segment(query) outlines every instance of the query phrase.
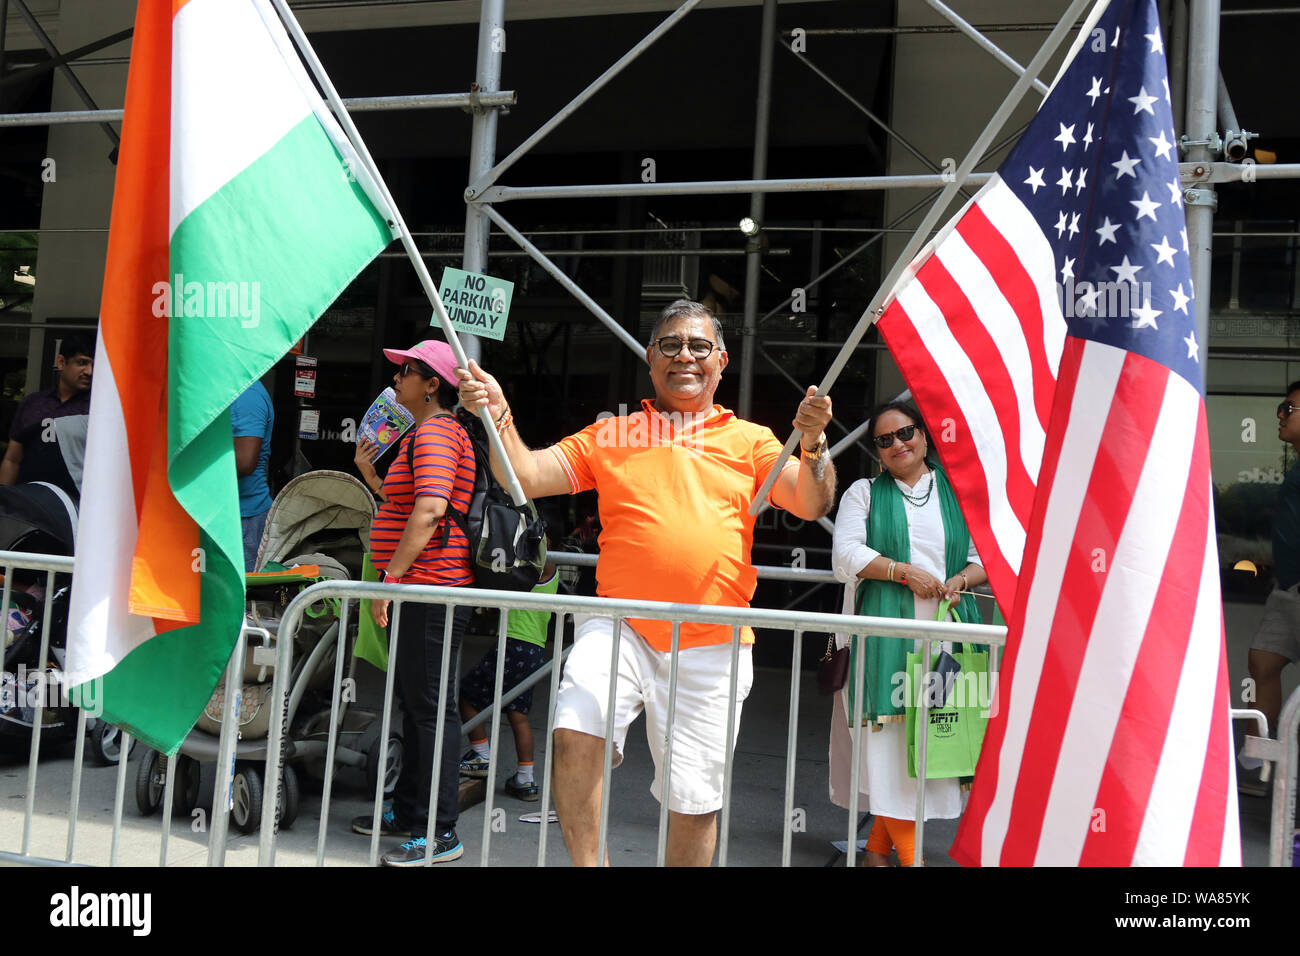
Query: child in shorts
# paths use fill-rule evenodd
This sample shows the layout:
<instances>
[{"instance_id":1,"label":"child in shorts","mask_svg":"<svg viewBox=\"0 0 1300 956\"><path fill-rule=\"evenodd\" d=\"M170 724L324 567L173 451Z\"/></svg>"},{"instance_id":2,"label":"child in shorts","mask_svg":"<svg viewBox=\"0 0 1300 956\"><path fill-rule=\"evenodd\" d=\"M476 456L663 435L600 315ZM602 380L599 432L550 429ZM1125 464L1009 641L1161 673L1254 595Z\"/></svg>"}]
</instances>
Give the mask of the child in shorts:
<instances>
[{"instance_id":1,"label":"child in shorts","mask_svg":"<svg viewBox=\"0 0 1300 956\"><path fill-rule=\"evenodd\" d=\"M509 613L503 681L503 692L519 684L547 662L546 646L552 615L546 612L513 610ZM513 733L518 761L516 770L503 785L504 794L529 802L539 801L540 795L534 772L534 743L528 715L531 709L533 691L531 687L505 705L505 713ZM462 721L467 722L492 703L497 665L497 648L493 647L462 679L460 685L460 710ZM488 726L486 722L470 732L470 749L459 764L462 777L487 778L489 771L490 748ZM556 565L548 560L533 593L557 593L559 576ZM555 538L548 529L548 547L555 547Z\"/></svg>"}]
</instances>

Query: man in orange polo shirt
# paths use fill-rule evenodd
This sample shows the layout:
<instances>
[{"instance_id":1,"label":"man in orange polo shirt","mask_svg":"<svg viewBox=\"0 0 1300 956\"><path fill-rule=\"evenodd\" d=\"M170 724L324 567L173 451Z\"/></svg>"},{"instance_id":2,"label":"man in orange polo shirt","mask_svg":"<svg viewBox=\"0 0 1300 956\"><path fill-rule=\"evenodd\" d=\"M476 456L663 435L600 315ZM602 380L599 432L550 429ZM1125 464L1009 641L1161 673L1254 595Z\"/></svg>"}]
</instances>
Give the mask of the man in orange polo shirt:
<instances>
[{"instance_id":1,"label":"man in orange polo shirt","mask_svg":"<svg viewBox=\"0 0 1300 956\"><path fill-rule=\"evenodd\" d=\"M755 519L747 510L781 452L782 444L768 428L738 419L712 400L728 358L720 324L704 305L681 299L663 310L646 352L655 398L630 415L604 418L546 449L531 451L519 437L498 382L471 361L469 371L459 370L461 403L473 411L487 403L524 491L530 498L597 490L602 528L596 590L603 597L748 607L757 579L750 555ZM670 865L709 865L716 841L716 812L722 804L726 742L732 634L728 626L685 623L680 627L678 679L669 793L670 821L665 861ZM581 620L556 702L554 801L569 852L576 865L596 865L613 632L612 618ZM627 728L644 708L656 773L651 792L662 801L661 765L666 737L672 626L668 622L627 619L621 630L614 723L615 765L620 761ZM800 460L787 459L770 495L772 503L808 521L823 517L833 505L835 477L823 433L831 417L830 397L817 398L810 386L792 424L804 433ZM739 661L737 717L752 682L752 632L745 628Z\"/></svg>"}]
</instances>

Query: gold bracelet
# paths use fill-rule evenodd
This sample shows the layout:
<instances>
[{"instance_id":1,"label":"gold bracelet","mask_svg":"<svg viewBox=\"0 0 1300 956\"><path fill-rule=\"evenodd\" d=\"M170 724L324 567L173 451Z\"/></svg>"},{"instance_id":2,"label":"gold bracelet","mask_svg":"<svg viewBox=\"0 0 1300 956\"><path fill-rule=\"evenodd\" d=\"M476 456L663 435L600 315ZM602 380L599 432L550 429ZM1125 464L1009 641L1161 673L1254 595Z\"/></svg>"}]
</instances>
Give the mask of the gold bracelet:
<instances>
[{"instance_id":1,"label":"gold bracelet","mask_svg":"<svg viewBox=\"0 0 1300 956\"><path fill-rule=\"evenodd\" d=\"M969 591L969 585L967 573L965 571L961 572L963 580L963 591Z\"/></svg>"},{"instance_id":2,"label":"gold bracelet","mask_svg":"<svg viewBox=\"0 0 1300 956\"><path fill-rule=\"evenodd\" d=\"M896 564L896 560L891 560L888 570L888 579L891 583L894 581L893 574Z\"/></svg>"}]
</instances>

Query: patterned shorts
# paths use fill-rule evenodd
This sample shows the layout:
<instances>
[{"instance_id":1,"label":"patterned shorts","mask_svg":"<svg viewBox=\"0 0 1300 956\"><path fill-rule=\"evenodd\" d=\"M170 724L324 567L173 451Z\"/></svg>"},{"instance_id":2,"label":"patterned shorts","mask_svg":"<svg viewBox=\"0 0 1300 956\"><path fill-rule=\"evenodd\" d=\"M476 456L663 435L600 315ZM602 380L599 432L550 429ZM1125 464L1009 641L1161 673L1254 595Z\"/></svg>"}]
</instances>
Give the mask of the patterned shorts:
<instances>
[{"instance_id":1,"label":"patterned shorts","mask_svg":"<svg viewBox=\"0 0 1300 956\"><path fill-rule=\"evenodd\" d=\"M506 657L503 676L503 692L507 692L531 675L546 663L548 658L545 648L528 642L507 638ZM492 703L497 663L497 648L493 647L471 670L462 677L460 684L460 696L478 710L484 709ZM526 716L531 709L533 692L531 687L506 705L506 710L512 710Z\"/></svg>"}]
</instances>

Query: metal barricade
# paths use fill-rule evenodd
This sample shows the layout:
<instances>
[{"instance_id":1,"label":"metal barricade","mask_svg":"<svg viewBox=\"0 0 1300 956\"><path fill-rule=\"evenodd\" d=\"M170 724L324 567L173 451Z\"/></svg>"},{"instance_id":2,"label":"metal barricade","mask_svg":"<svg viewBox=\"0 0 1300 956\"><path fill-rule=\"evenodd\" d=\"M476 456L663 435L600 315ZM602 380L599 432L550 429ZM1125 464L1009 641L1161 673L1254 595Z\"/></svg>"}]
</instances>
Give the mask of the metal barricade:
<instances>
[{"instance_id":1,"label":"metal barricade","mask_svg":"<svg viewBox=\"0 0 1300 956\"><path fill-rule=\"evenodd\" d=\"M403 604L414 602L500 609L493 702L462 729L462 733L491 720L489 779L495 779L501 709L521 693L549 677L548 741L554 725L561 664L568 651L557 637L549 663L513 688L503 687L507 627L511 610L557 613L557 636L565 618L582 613L621 621L630 617L672 622L672 638L667 723L672 728L676 712L681 623L696 622L732 627L728 740L734 739L740 628L747 626L789 631L793 634L783 805L782 866L791 862L802 643L804 632L871 632L885 638L921 639L921 660L930 660L932 641L958 639L991 646L990 667L1005 639L1005 628L749 608L736 608L409 585L327 582L304 589L284 610L277 640L271 702L274 716L265 748L265 779L258 850L258 865L274 865L277 803L292 706L288 688L294 665L293 639L306 607L326 596L342 599L337 628L320 640L317 651L333 643L335 658L316 860L324 864L334 772L338 755L341 688L349 618L357 601L373 598L394 600L389 661L396 660L397 627ZM1297 790L1300 689L1286 701L1275 739L1248 736L1245 754L1268 760L1274 775L1269 865L1284 866L1290 861ZM33 698L33 732L29 748L22 834L18 852L0 846L0 862L75 866L88 712L78 711L64 859L32 853L32 834L46 694ZM239 728L236 706L226 706L217 751L218 776L207 848L207 865L224 865L231 782ZM55 575L73 571L73 558L0 551L5 584L0 599L0 620L9 620L15 569L44 572L46 586L38 658L48 661ZM123 733L115 779L109 866L118 864L131 737ZM598 843L599 858L604 858L609 836L613 707L608 710ZM546 745L541 780L538 865L546 864L554 748ZM727 864L730 833L734 747L727 747L724 769L724 801L719 817L718 862ZM177 760L166 760L158 864L166 866L176 778ZM848 835L849 865L855 856L861 727L855 727ZM835 581L830 571L762 567L762 577L822 583ZM265 630L244 628L227 667L226 687L241 687L245 634L253 630L269 641ZM492 839L493 787L486 788L480 862L487 866ZM394 667L387 668L380 741L388 741L394 690ZM665 863L669 813L666 799L659 808L656 862ZM381 745L373 808L373 823L380 817L388 751ZM916 846L924 845L924 786L918 787ZM672 774L673 734L664 742L663 793ZM449 655L444 654L440 680L440 701L450 685ZM594 563L596 556L561 554L558 561L573 564ZM370 840L369 863L378 860L378 826ZM428 801L433 809L439 784L437 762ZM1232 711L1232 718L1263 720L1256 711ZM920 723L925 726L927 695L919 695ZM925 736L921 736L917 761L925 767ZM435 753L439 752L444 728L440 718ZM620 636L616 627L612 653L616 660ZM239 702L239 693L227 693L226 702ZM448 614L443 639L449 638L451 618ZM861 681L862 655L857 655Z\"/></svg>"},{"instance_id":2,"label":"metal barricade","mask_svg":"<svg viewBox=\"0 0 1300 956\"><path fill-rule=\"evenodd\" d=\"M730 689L727 721L728 741L734 738L741 627L750 626L793 632L790 723L787 737L786 818L783 824L783 864L789 865L791 836L795 746L802 637L805 631L852 633L866 630L883 638L910 638L923 640L923 660L928 660L932 640L958 640L994 646L1005 644L1005 627L861 617L848 615L565 596L424 585L351 582L323 582L304 589L282 611L271 704L279 714L287 704L287 679L293 671L293 636L307 606L325 597L342 598L345 617L352 600L393 600L381 741L389 738L401 606L413 602L500 609L494 701L501 702L509 612L515 610L604 617L614 620L611 675L616 673L622 622L628 618L668 621L673 625L667 713L670 728L675 715L681 623L691 622L732 627ZM609 829L615 687L612 676L606 719L602 793L596 857L604 860ZM268 820L277 802L277 788L285 745L285 721L274 720L267 748L263 817ZM322 803L317 862L323 864L337 712L341 693L338 663L332 692L331 733L326 756L326 788ZM727 747L724 768L724 787L717 848L720 866L727 864L734 747ZM373 797L370 863L376 863L387 751L383 749ZM440 782L443 724L440 707L433 753L435 757L428 803L432 821ZM554 642L547 733L553 730L562 641ZM259 847L259 866L275 865L275 828L263 826ZM491 843L492 787L487 788L480 862L487 865ZM547 746L540 816L544 821L550 808L551 748ZM660 807L657 859L664 863L667 832L667 800ZM665 742L662 792L666 795L672 766L673 734ZM450 653L443 652L438 701L446 701ZM451 644L453 615L444 615L443 649ZM500 730L500 705L493 710L491 740L495 742ZM545 866L546 828L542 825L537 864ZM487 778L495 780L497 747L492 747ZM850 808L850 860L853 853L854 807ZM925 726L927 702L922 694L920 720ZM506 699L524 689L522 684L505 695ZM433 853L429 842L426 859Z\"/></svg>"},{"instance_id":3,"label":"metal barricade","mask_svg":"<svg viewBox=\"0 0 1300 956\"><path fill-rule=\"evenodd\" d=\"M73 557L0 551L0 565L4 572L4 586L0 601L0 618L7 628L13 601L13 578L16 570L45 572L45 592L36 667L40 673L36 693L31 697L32 729L29 749L22 834L19 851L0 850L0 859L6 862L48 865L74 865L85 756L87 718L92 715L86 707L77 707L74 753L65 852L62 860L33 854L31 848L41 744L48 725L45 712L48 707L61 706L51 694L66 696L62 683L62 670L57 670L47 677L46 664L51 658L50 633L54 603L61 593L55 590L55 574L71 574L74 564ZM131 735L122 732L119 744L109 859L109 865L116 865L119 857L128 760L132 744ZM4 675L14 695L13 706L20 705L20 695L30 691L23 674L18 670ZM170 813L175 764L169 764L165 790L166 810ZM165 863L167 827L164 823L160 863ZM101 698L98 692L91 690L91 711ZM82 703L88 703L84 692L76 698Z\"/></svg>"}]
</instances>

